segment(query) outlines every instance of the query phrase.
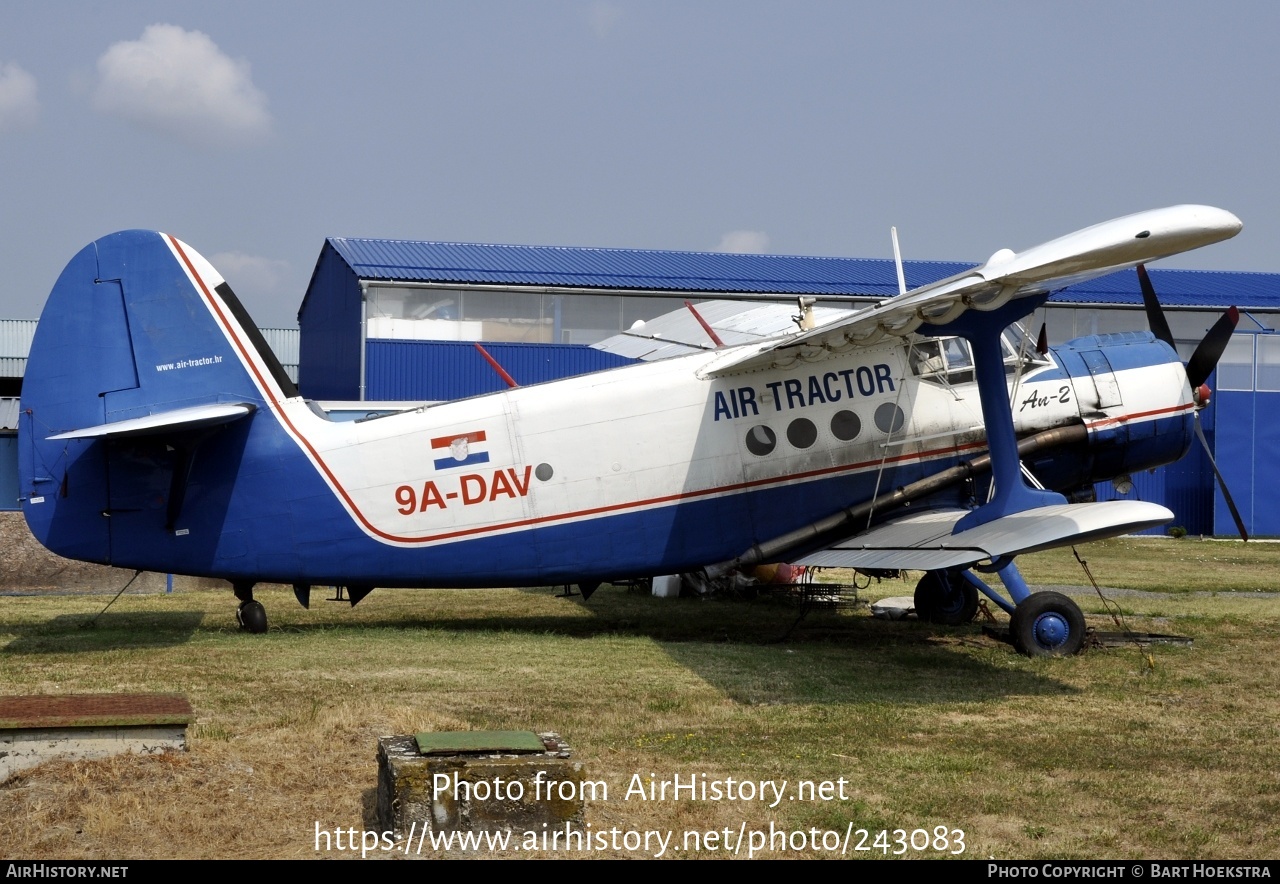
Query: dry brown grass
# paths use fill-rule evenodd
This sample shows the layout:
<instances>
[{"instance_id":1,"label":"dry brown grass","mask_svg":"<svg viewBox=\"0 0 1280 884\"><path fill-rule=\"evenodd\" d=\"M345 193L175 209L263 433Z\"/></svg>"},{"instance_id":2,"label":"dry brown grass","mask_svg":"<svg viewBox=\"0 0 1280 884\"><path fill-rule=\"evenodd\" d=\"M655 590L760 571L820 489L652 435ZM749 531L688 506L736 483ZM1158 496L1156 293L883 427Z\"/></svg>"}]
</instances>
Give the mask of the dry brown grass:
<instances>
[{"instance_id":1,"label":"dry brown grass","mask_svg":"<svg viewBox=\"0 0 1280 884\"><path fill-rule=\"evenodd\" d=\"M378 591L354 610L318 601L303 612L285 589L262 592L274 629L266 636L242 635L233 628L229 591L125 597L92 630L79 627L103 602L102 597L12 598L0 601L0 670L5 692L176 691L187 694L198 714L186 754L45 765L0 786L0 842L7 857L314 857L314 827L371 828L377 736L421 730L507 728L558 730L611 795L587 810L593 829L832 828L962 828L970 857L1264 858L1273 855L1280 829L1279 664L1274 650L1280 600L1247 596L1136 595L1121 599L1134 628L1192 635L1195 649L1111 650L1066 660L1028 661L974 627L954 630L872 620L864 610L810 615L784 644L775 641L795 620L795 610L762 602L664 601L604 588L588 603L542 591ZM848 781L848 800L825 802L623 801L622 792L636 774ZM1161 545L1141 567L1172 569L1169 550L1199 549L1184 543ZM1115 585L1123 576L1090 554L1099 582ZM1099 603L1084 600L1092 624L1111 629ZM1196 573L1205 563L1178 561L1176 573ZM885 585L878 594L910 594L910 585Z\"/></svg>"}]
</instances>

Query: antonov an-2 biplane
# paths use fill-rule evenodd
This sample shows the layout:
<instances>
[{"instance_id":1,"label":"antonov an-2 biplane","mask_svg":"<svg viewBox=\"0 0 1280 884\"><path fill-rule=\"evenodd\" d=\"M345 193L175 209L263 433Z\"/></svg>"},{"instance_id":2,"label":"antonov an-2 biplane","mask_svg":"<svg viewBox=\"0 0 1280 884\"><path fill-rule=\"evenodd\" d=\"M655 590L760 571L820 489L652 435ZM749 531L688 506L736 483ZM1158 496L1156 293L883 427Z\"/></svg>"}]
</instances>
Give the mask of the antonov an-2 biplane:
<instances>
[{"instance_id":1,"label":"antonov an-2 biplane","mask_svg":"<svg viewBox=\"0 0 1280 884\"><path fill-rule=\"evenodd\" d=\"M375 587L501 587L577 583L588 591L609 578L712 571L764 561L800 561L860 568L925 570L915 600L922 618L952 623L972 616L980 590L1009 612L1015 645L1033 656L1073 653L1081 647L1085 625L1079 607L1057 592L1029 592L1012 561L1017 554L1138 530L1171 520L1168 509L1141 501L1068 502L1094 482L1177 460L1188 450L1207 378L1230 335L1234 320L1224 316L1184 367L1152 292L1146 300L1153 331L1081 338L1056 349L1029 347L1012 325L1066 285L1226 239L1242 228L1236 216L1217 208L1186 205L1135 213L1017 253L1002 249L979 267L816 325L759 342L698 352L353 422L337 422L299 395L222 276L194 249L166 233L128 230L101 238L73 257L48 298L29 354L20 419L20 502L34 536L61 556L127 568L222 578L231 582L245 629L265 631L266 613L251 591L258 582L290 583L305 606L312 585L346 587L354 604ZM999 573L1011 600L988 587L974 571Z\"/></svg>"}]
</instances>

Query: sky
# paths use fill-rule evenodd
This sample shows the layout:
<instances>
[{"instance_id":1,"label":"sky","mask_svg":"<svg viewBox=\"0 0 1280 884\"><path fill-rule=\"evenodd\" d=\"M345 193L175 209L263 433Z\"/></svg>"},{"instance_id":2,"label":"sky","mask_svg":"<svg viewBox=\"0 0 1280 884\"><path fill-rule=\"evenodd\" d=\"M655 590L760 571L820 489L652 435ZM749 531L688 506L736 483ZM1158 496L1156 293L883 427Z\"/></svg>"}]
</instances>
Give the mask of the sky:
<instances>
[{"instance_id":1,"label":"sky","mask_svg":"<svg viewBox=\"0 0 1280 884\"><path fill-rule=\"evenodd\" d=\"M1176 203L1205 203L1233 210L1245 223L1237 239L1161 262L1166 267L1280 272L1280 113L1279 4L1271 2L851 2L675 0L478 0L474 2L245 2L4 0L0 37L0 318L35 318L63 266L84 245L115 230L139 227L171 232L205 255L232 285L260 326L291 326L326 236L891 257L889 227L896 224L905 258L980 262L999 248L1021 249L1111 217Z\"/></svg>"}]
</instances>

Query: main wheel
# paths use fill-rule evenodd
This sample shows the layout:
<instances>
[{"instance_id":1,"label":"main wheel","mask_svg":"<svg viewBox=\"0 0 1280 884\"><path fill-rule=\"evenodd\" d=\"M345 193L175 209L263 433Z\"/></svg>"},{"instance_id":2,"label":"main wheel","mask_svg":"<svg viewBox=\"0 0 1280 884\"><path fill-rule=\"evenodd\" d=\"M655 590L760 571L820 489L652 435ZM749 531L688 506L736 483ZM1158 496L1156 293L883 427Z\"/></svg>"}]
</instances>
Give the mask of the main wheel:
<instances>
[{"instance_id":1,"label":"main wheel","mask_svg":"<svg viewBox=\"0 0 1280 884\"><path fill-rule=\"evenodd\" d=\"M263 605L255 600L243 601L237 612L237 620L242 630L254 634L259 634L267 632L267 617Z\"/></svg>"},{"instance_id":2,"label":"main wheel","mask_svg":"<svg viewBox=\"0 0 1280 884\"><path fill-rule=\"evenodd\" d=\"M927 571L917 585L914 595L914 606L917 616L921 621L946 625L957 625L969 622L974 618L978 605L978 593L976 588L964 578L959 570Z\"/></svg>"},{"instance_id":3,"label":"main wheel","mask_svg":"<svg viewBox=\"0 0 1280 884\"><path fill-rule=\"evenodd\" d=\"M1084 648L1085 626L1083 613L1075 602L1063 594L1051 591L1034 592L1016 606L1010 621L1010 631L1015 647L1022 653L1031 657L1058 657L1075 655Z\"/></svg>"}]
</instances>

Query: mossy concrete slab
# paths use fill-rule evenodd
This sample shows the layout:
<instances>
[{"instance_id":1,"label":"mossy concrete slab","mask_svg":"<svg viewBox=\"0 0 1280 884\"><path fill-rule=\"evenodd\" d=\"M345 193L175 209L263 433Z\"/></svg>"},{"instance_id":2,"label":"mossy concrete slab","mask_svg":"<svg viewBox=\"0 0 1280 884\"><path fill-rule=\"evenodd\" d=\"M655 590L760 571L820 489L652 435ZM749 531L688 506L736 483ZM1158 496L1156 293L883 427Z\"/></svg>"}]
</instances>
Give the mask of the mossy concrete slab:
<instances>
[{"instance_id":1,"label":"mossy concrete slab","mask_svg":"<svg viewBox=\"0 0 1280 884\"><path fill-rule=\"evenodd\" d=\"M378 784L377 807L380 830L391 831L396 839L416 837L423 832L539 831L544 826L583 826L584 809L582 764L570 760L568 747L554 734L538 734L544 751L523 753L492 751L459 752L447 755L424 755L419 751L418 735L389 736L378 739ZM448 736L427 743L449 744Z\"/></svg>"}]
</instances>

